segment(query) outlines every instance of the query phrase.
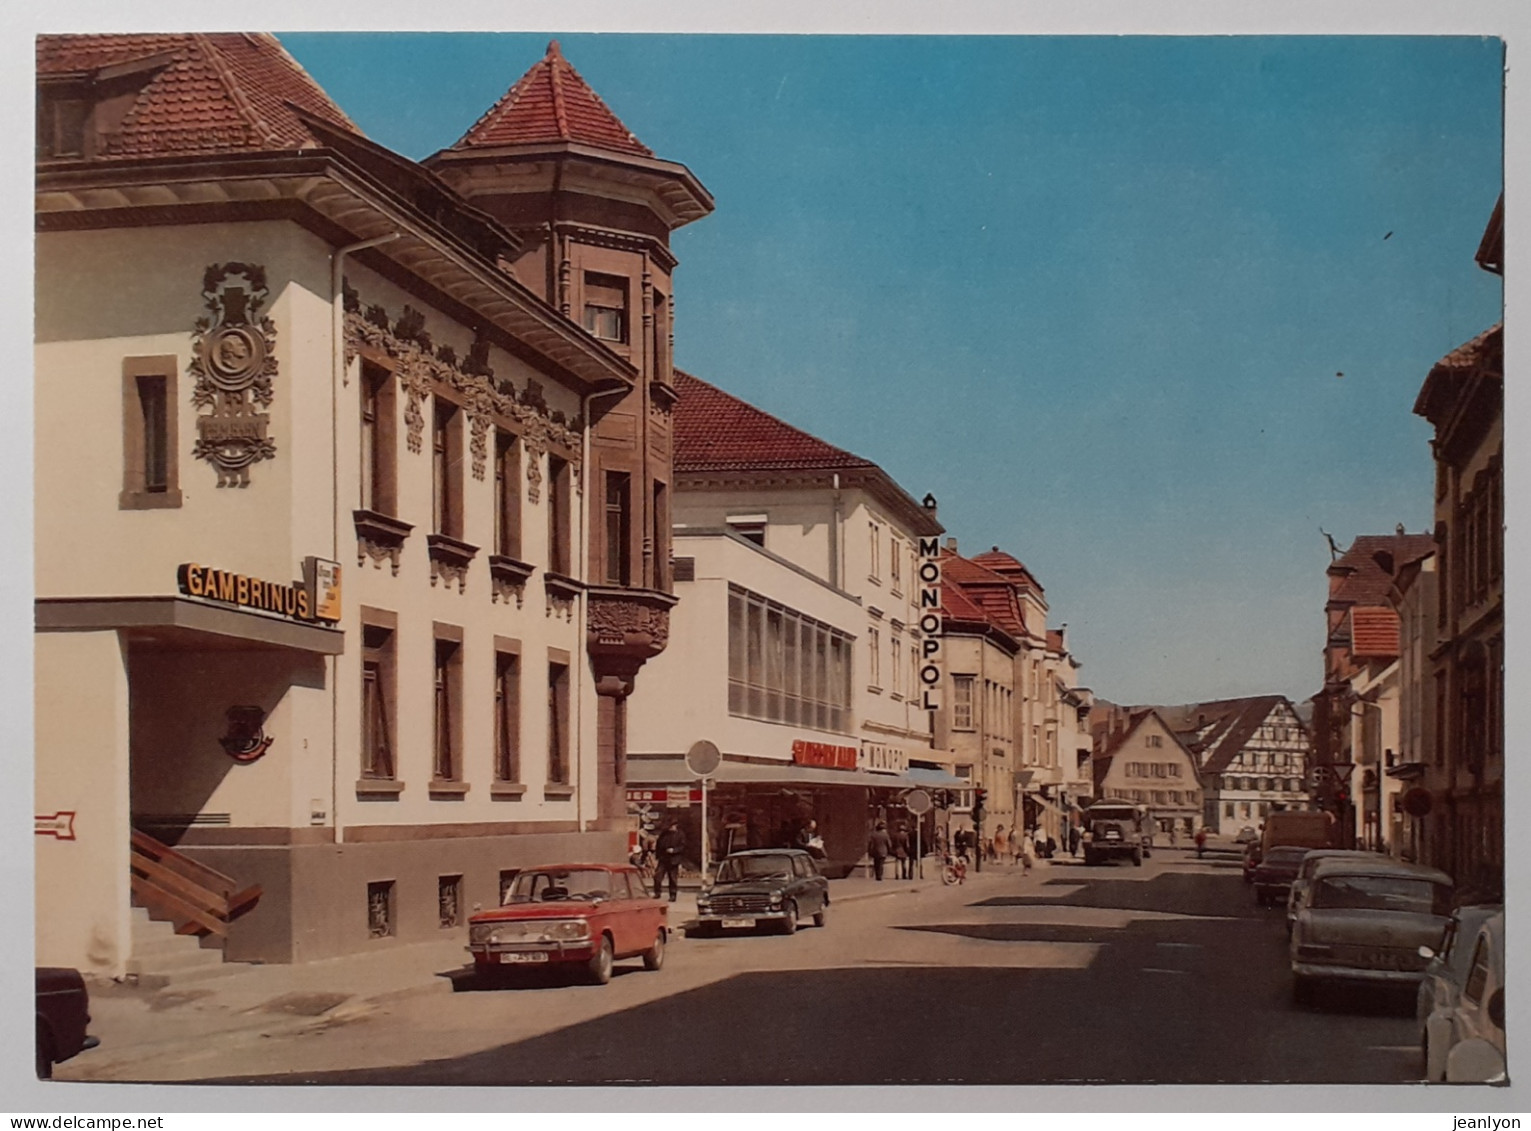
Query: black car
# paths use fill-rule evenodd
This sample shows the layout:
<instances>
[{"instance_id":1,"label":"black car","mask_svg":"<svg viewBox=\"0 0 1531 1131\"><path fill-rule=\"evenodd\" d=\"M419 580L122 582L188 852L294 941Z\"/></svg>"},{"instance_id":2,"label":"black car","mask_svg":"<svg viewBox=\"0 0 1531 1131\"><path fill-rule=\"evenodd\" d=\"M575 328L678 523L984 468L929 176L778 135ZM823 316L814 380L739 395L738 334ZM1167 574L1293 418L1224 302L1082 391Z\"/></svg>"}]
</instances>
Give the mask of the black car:
<instances>
[{"instance_id":1,"label":"black car","mask_svg":"<svg viewBox=\"0 0 1531 1131\"><path fill-rule=\"evenodd\" d=\"M51 1079L53 1066L97 1045L100 1040L86 1032L90 1020L88 994L80 972L70 968L36 967L36 1072L39 1079Z\"/></svg>"},{"instance_id":2,"label":"black car","mask_svg":"<svg viewBox=\"0 0 1531 1131\"><path fill-rule=\"evenodd\" d=\"M751 929L771 924L787 935L795 932L802 917L811 916L815 925L823 927L829 902L828 883L809 852L797 849L762 849L733 853L721 862L712 881L701 890L697 900L698 918L688 933L707 933L720 930Z\"/></svg>"},{"instance_id":3,"label":"black car","mask_svg":"<svg viewBox=\"0 0 1531 1131\"><path fill-rule=\"evenodd\" d=\"M1304 858L1312 849L1307 847L1289 846L1279 846L1273 848L1262 857L1253 871L1252 879L1257 903L1264 907L1286 902L1291 886L1298 874Z\"/></svg>"}]
</instances>

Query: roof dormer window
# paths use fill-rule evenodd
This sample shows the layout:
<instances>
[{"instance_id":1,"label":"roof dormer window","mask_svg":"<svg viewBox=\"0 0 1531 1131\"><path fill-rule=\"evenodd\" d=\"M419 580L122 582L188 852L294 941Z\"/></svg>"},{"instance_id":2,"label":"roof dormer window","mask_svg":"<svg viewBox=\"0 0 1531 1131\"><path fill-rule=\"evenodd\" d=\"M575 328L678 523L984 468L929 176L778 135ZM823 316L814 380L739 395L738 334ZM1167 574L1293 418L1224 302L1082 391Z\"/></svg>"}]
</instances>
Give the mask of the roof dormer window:
<instances>
[{"instance_id":1,"label":"roof dormer window","mask_svg":"<svg viewBox=\"0 0 1531 1131\"><path fill-rule=\"evenodd\" d=\"M91 106L83 88L71 85L54 89L39 89L37 103L37 155L41 158L83 157L86 126L89 119Z\"/></svg>"}]
</instances>

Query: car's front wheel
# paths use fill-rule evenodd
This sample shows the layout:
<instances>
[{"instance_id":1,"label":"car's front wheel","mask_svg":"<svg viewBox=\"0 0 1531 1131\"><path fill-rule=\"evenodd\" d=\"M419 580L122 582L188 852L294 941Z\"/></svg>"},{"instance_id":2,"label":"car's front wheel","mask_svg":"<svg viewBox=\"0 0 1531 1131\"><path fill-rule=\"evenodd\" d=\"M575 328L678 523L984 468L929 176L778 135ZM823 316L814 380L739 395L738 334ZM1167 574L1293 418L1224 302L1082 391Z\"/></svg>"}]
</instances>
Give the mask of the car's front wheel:
<instances>
[{"instance_id":1,"label":"car's front wheel","mask_svg":"<svg viewBox=\"0 0 1531 1131\"><path fill-rule=\"evenodd\" d=\"M614 951L612 942L609 936L603 936L598 948L587 963L587 974L592 984L603 985L611 981L614 959Z\"/></svg>"},{"instance_id":2,"label":"car's front wheel","mask_svg":"<svg viewBox=\"0 0 1531 1131\"><path fill-rule=\"evenodd\" d=\"M642 956L643 965L647 971L658 971L662 967L664 959L666 943L666 932L662 927L657 933L653 944Z\"/></svg>"},{"instance_id":3,"label":"car's front wheel","mask_svg":"<svg viewBox=\"0 0 1531 1131\"><path fill-rule=\"evenodd\" d=\"M781 930L783 934L791 935L795 933L798 927L798 911L796 903L788 899L783 908L783 917L781 921Z\"/></svg>"},{"instance_id":4,"label":"car's front wheel","mask_svg":"<svg viewBox=\"0 0 1531 1131\"><path fill-rule=\"evenodd\" d=\"M40 1023L37 1028L36 1038L36 1074L38 1079L51 1079L53 1073L54 1059L51 1035Z\"/></svg>"}]
</instances>

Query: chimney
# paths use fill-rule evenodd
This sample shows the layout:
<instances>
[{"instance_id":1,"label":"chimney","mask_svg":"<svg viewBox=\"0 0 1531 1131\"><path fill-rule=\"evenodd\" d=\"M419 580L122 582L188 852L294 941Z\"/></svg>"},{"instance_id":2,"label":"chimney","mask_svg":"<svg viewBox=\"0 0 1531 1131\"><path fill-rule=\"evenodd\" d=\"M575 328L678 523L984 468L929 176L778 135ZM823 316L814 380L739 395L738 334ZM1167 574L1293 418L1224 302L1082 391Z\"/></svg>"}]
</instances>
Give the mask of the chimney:
<instances>
[{"instance_id":1,"label":"chimney","mask_svg":"<svg viewBox=\"0 0 1531 1131\"><path fill-rule=\"evenodd\" d=\"M958 540L954 537L948 537L945 541L945 546L946 550L953 554L958 554Z\"/></svg>"},{"instance_id":2,"label":"chimney","mask_svg":"<svg viewBox=\"0 0 1531 1131\"><path fill-rule=\"evenodd\" d=\"M1406 534L1406 530L1404 524L1400 523L1396 525L1396 533L1400 538Z\"/></svg>"}]
</instances>

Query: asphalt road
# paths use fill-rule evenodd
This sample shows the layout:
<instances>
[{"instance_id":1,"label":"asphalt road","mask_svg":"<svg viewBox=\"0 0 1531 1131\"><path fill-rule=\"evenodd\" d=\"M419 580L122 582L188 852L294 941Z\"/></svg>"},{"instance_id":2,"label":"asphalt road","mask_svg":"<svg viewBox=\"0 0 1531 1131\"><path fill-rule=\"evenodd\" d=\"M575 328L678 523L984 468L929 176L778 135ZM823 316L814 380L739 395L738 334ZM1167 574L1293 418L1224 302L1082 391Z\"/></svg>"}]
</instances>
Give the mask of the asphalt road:
<instances>
[{"instance_id":1,"label":"asphalt road","mask_svg":"<svg viewBox=\"0 0 1531 1131\"><path fill-rule=\"evenodd\" d=\"M412 1084L555 1084L794 1085L1112 1083L1409 1082L1418 1070L1410 999L1351 995L1303 1009L1291 1004L1282 910L1258 908L1229 855L1201 861L1181 851L1159 853L1143 868L1060 863L1025 880L1011 870L984 873L964 887L908 893L832 907L829 925L792 936L677 941L659 974L629 968L605 988L541 981L510 989L474 989L395 1002L380 1013L283 1040L208 1050L167 1077L225 1083Z\"/></svg>"}]
</instances>

